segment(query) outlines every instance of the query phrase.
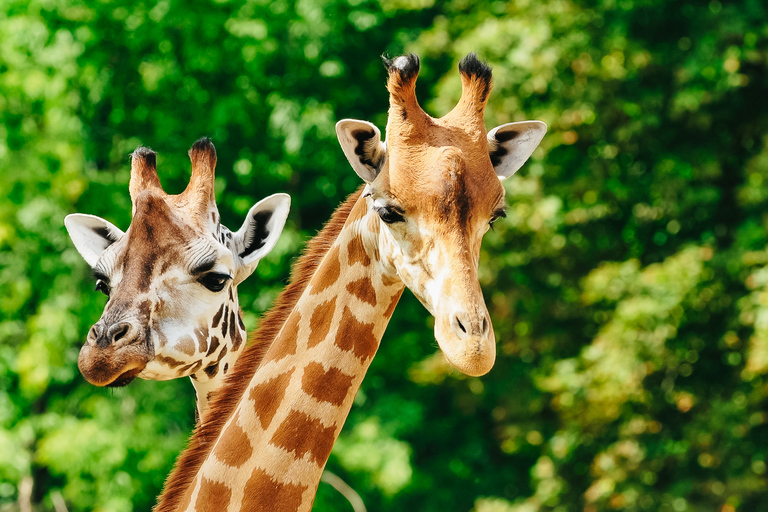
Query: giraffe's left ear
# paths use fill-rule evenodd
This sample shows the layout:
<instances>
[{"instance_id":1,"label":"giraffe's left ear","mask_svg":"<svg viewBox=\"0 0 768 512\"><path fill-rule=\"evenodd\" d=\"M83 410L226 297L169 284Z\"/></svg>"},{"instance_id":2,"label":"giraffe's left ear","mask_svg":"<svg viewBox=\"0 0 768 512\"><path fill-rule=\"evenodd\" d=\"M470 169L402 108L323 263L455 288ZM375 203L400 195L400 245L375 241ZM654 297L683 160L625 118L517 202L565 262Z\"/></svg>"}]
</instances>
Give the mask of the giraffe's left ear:
<instances>
[{"instance_id":1,"label":"giraffe's left ear","mask_svg":"<svg viewBox=\"0 0 768 512\"><path fill-rule=\"evenodd\" d=\"M543 138L547 130L547 125L540 121L525 121L521 122L509 123L493 128L487 135L489 154L496 173L500 180L504 180L512 175L526 162Z\"/></svg>"},{"instance_id":2,"label":"giraffe's left ear","mask_svg":"<svg viewBox=\"0 0 768 512\"><path fill-rule=\"evenodd\" d=\"M381 133L375 125L366 121L350 119L343 119L336 124L336 133L344 154L357 174L367 183L372 183L380 171L386 159L386 146L381 140Z\"/></svg>"},{"instance_id":3,"label":"giraffe's left ear","mask_svg":"<svg viewBox=\"0 0 768 512\"><path fill-rule=\"evenodd\" d=\"M121 238L125 233L109 222L99 217L85 214L69 214L64 221L66 228L76 248L88 265L94 267L106 248Z\"/></svg>"},{"instance_id":4,"label":"giraffe's left ear","mask_svg":"<svg viewBox=\"0 0 768 512\"><path fill-rule=\"evenodd\" d=\"M290 208L290 195L282 193L278 193L263 199L251 208L242 226L233 236L233 246L241 260L241 264L234 278L235 284L241 282L254 271L259 261L273 249L284 227Z\"/></svg>"}]
</instances>

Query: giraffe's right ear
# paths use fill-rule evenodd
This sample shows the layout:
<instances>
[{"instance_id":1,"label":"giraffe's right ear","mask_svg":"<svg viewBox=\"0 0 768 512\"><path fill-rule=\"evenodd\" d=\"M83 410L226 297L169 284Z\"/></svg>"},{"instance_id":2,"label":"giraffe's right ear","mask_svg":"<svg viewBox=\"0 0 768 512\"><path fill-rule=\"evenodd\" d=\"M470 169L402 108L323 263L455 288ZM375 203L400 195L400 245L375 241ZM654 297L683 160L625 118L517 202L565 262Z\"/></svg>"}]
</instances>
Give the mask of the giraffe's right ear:
<instances>
[{"instance_id":1,"label":"giraffe's right ear","mask_svg":"<svg viewBox=\"0 0 768 512\"><path fill-rule=\"evenodd\" d=\"M105 249L122 237L124 232L109 222L99 217L85 214L70 214L65 218L64 222L69 235L78 251L89 266L94 267L98 261Z\"/></svg>"},{"instance_id":2,"label":"giraffe's right ear","mask_svg":"<svg viewBox=\"0 0 768 512\"><path fill-rule=\"evenodd\" d=\"M263 199L251 208L241 228L235 233L233 242L241 263L234 278L235 285L240 283L254 271L260 259L270 252L275 245L284 227L290 208L290 195L283 193L278 193Z\"/></svg>"},{"instance_id":3,"label":"giraffe's right ear","mask_svg":"<svg viewBox=\"0 0 768 512\"><path fill-rule=\"evenodd\" d=\"M372 183L382 168L386 160L386 146L381 140L381 133L375 125L366 121L350 119L343 119L336 124L336 133L344 154L357 174L367 183Z\"/></svg>"}]
</instances>

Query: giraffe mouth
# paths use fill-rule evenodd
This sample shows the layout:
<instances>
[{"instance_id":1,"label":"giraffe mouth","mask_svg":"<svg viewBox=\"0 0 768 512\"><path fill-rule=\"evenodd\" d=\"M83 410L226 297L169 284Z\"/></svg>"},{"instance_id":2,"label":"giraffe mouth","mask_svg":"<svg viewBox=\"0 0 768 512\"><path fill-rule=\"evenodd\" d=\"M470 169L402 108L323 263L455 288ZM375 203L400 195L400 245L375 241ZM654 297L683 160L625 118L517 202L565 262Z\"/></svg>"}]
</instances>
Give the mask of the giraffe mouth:
<instances>
[{"instance_id":1,"label":"giraffe mouth","mask_svg":"<svg viewBox=\"0 0 768 512\"><path fill-rule=\"evenodd\" d=\"M110 383L105 386L108 387L122 387L126 386L132 382L138 375L142 370L142 368L134 368L123 373Z\"/></svg>"}]
</instances>

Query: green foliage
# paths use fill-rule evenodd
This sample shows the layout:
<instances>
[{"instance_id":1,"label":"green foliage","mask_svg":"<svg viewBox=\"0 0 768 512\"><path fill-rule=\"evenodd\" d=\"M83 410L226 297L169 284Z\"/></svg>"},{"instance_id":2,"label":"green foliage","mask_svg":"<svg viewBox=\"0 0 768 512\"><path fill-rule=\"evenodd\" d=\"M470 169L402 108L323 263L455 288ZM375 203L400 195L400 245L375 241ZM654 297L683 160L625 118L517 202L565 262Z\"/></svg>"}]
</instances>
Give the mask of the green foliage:
<instances>
[{"instance_id":1,"label":"green foliage","mask_svg":"<svg viewBox=\"0 0 768 512\"><path fill-rule=\"evenodd\" d=\"M79 346L104 305L63 228L64 215L76 211L103 216L123 229L129 224L128 155L140 143L158 150L160 179L170 192L182 190L188 177L186 150L199 136L211 136L219 150L217 194L224 223L236 229L250 205L271 192L287 191L294 198L291 218L278 246L240 289L249 328L284 285L291 260L358 181L335 142L334 121L347 117L369 119L384 129L387 103L380 53L418 52L423 63L417 90L429 113L443 115L461 93L456 64L470 50L493 64L495 85L486 115L488 127L514 120L541 119L549 124L548 137L520 173L506 181L509 214L485 237L480 273L498 342L498 364L485 378L465 378L452 371L434 346L429 316L410 294L401 301L328 466L358 491L370 510L509 512L570 511L753 511L765 506L768 481L768 244L768 106L768 14L762 1L696 3L658 0L528 1L225 0L203 4L181 0L86 2L75 0L5 0L0 11L0 400L0 511L18 510L26 482L34 482L30 500L35 510L52 510L61 497L69 510L149 510L193 424L194 398L189 382L137 382L119 392L94 388L83 381L76 368ZM350 505L323 483L314 510L343 510Z\"/></svg>"}]
</instances>

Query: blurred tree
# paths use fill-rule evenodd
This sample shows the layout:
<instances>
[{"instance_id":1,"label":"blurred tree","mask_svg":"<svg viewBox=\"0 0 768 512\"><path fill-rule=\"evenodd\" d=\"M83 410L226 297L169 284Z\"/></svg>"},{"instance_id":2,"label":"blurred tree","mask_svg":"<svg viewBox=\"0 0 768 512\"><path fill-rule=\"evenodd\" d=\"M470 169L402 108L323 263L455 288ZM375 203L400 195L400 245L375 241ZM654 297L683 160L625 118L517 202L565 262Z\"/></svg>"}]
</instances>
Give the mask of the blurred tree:
<instances>
[{"instance_id":1,"label":"blurred tree","mask_svg":"<svg viewBox=\"0 0 768 512\"><path fill-rule=\"evenodd\" d=\"M384 128L387 104L380 54L413 51L423 57L418 92L433 115L443 115L459 97L458 60L472 50L493 65L496 85L487 112L487 126L523 119L543 119L551 129L531 163L507 182L509 213L486 237L480 272L500 347L497 367L485 378L464 378L449 369L432 341L430 316L410 295L398 309L328 466L361 494L369 510L470 511L754 511L766 504L768 348L768 188L768 17L764 3L752 0L701 3L652 0L552 1L236 0L205 3L53 0L4 0L0 12L0 373L0 511L11 511L30 503L35 510L149 510L193 423L194 399L188 382L138 382L114 392L87 386L76 370L81 340L104 306L62 226L63 216L74 211L101 215L124 229L129 224L128 155L140 143L159 151L159 172L167 191L180 190L186 184L188 146L200 136L211 136L219 151L217 198L225 224L236 224L255 199L283 190L293 195L293 213L279 246L240 290L249 328L285 283L290 262L344 196L359 185L335 141L333 123L344 117L365 118ZM339 494L323 483L314 508L319 511L352 509Z\"/></svg>"}]
</instances>

